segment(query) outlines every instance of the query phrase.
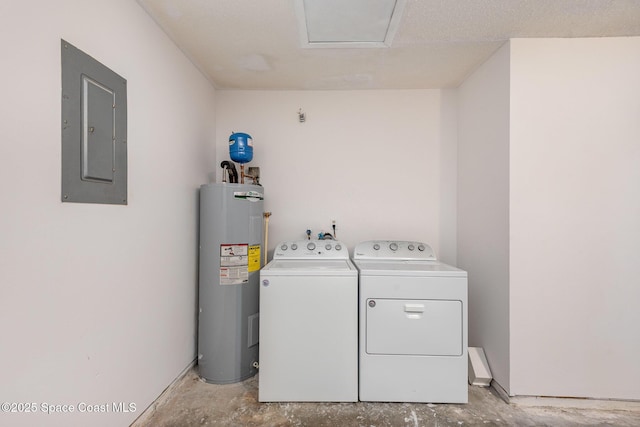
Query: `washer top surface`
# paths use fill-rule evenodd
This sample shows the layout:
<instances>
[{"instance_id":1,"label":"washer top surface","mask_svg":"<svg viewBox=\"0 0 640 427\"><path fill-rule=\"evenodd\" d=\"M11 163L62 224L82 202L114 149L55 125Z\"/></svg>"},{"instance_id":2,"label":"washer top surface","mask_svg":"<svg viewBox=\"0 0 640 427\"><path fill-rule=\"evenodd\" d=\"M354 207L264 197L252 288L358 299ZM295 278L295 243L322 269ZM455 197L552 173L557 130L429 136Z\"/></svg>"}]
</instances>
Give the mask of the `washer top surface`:
<instances>
[{"instance_id":1,"label":"washer top surface","mask_svg":"<svg viewBox=\"0 0 640 427\"><path fill-rule=\"evenodd\" d=\"M274 250L273 260L286 259L322 260L337 259L349 260L349 253L347 247L339 241L333 240L298 240L296 241L287 241L279 243Z\"/></svg>"},{"instance_id":2,"label":"washer top surface","mask_svg":"<svg viewBox=\"0 0 640 427\"><path fill-rule=\"evenodd\" d=\"M338 275L357 276L357 269L350 260L324 259L305 260L303 259L298 260L294 259L274 259L260 270L262 274L295 275L332 276Z\"/></svg>"},{"instance_id":3,"label":"washer top surface","mask_svg":"<svg viewBox=\"0 0 640 427\"><path fill-rule=\"evenodd\" d=\"M275 249L272 261L261 269L261 274L325 276L357 276L358 271L350 259L347 247L339 241L331 240L300 240L296 241L287 241L279 243Z\"/></svg>"}]
</instances>

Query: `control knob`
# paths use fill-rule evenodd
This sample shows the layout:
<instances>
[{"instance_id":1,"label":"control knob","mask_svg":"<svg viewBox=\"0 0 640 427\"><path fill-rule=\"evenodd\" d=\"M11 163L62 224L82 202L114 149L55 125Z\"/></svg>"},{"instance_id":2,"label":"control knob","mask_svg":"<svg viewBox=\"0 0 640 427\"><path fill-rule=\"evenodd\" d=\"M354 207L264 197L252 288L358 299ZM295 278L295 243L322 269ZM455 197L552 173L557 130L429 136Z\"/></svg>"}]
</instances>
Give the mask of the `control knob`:
<instances>
[{"instance_id":1,"label":"control knob","mask_svg":"<svg viewBox=\"0 0 640 427\"><path fill-rule=\"evenodd\" d=\"M311 242L307 244L307 249L310 250L314 250L316 247L315 243Z\"/></svg>"},{"instance_id":2,"label":"control knob","mask_svg":"<svg viewBox=\"0 0 640 427\"><path fill-rule=\"evenodd\" d=\"M398 244L394 242L389 245L389 249L395 252L398 248Z\"/></svg>"},{"instance_id":3,"label":"control knob","mask_svg":"<svg viewBox=\"0 0 640 427\"><path fill-rule=\"evenodd\" d=\"M291 246L292 251L293 250L297 250L298 247L297 244L293 243Z\"/></svg>"},{"instance_id":4,"label":"control knob","mask_svg":"<svg viewBox=\"0 0 640 427\"><path fill-rule=\"evenodd\" d=\"M288 248L289 247L285 244L282 244L280 248L281 250L286 251Z\"/></svg>"},{"instance_id":5,"label":"control knob","mask_svg":"<svg viewBox=\"0 0 640 427\"><path fill-rule=\"evenodd\" d=\"M325 247L326 250L330 250L332 249L331 244L326 244Z\"/></svg>"}]
</instances>

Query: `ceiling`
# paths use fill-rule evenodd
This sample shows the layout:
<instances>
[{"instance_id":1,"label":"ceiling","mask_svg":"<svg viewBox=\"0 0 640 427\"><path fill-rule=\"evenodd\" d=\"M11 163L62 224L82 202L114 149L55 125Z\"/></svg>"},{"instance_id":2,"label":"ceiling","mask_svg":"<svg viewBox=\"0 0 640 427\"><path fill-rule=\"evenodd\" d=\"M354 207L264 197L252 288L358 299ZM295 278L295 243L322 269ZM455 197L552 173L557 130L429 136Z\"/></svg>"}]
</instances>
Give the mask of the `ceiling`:
<instances>
[{"instance_id":1,"label":"ceiling","mask_svg":"<svg viewBox=\"0 0 640 427\"><path fill-rule=\"evenodd\" d=\"M220 89L312 90L361 89L423 89L456 87L477 67L487 59L510 38L553 37L593 37L640 36L640 0L406 0L391 47L337 48L303 48L296 11L300 9L301 0L136 0L140 4L211 82ZM305 0L321 2L329 0Z\"/></svg>"}]
</instances>

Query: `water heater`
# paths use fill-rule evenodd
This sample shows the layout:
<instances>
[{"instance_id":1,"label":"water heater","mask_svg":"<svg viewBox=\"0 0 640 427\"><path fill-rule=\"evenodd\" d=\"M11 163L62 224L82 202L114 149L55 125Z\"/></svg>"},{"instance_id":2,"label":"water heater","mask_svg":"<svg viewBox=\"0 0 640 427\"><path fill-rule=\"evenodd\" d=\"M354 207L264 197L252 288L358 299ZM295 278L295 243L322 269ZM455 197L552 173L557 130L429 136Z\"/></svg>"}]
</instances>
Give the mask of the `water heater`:
<instances>
[{"instance_id":1,"label":"water heater","mask_svg":"<svg viewBox=\"0 0 640 427\"><path fill-rule=\"evenodd\" d=\"M259 276L263 247L263 187L258 185L222 183L215 183L200 186L200 238L198 352L199 374L205 381L218 384L238 382L257 374L259 330Z\"/></svg>"}]
</instances>

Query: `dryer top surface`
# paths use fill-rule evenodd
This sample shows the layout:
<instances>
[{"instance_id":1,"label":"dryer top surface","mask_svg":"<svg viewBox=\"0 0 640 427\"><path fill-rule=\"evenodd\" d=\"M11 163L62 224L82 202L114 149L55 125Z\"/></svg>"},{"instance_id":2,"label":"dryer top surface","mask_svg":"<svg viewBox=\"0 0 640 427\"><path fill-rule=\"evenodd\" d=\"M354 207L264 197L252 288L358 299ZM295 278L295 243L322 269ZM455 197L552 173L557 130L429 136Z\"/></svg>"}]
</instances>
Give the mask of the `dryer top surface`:
<instances>
[{"instance_id":1,"label":"dryer top surface","mask_svg":"<svg viewBox=\"0 0 640 427\"><path fill-rule=\"evenodd\" d=\"M447 264L437 261L396 260L392 261L386 260L356 260L354 262L359 271L361 276L404 276L437 277L447 276L448 277L467 277L467 272Z\"/></svg>"}]
</instances>

